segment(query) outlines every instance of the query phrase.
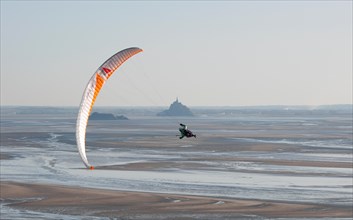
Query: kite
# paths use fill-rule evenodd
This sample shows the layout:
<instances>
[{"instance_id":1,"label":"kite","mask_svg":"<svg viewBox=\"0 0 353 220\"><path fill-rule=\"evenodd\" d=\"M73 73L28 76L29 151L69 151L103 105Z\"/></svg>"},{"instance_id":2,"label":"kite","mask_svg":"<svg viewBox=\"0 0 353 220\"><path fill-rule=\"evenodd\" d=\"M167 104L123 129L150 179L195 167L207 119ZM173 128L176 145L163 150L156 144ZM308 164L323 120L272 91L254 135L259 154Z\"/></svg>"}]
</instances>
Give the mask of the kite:
<instances>
[{"instance_id":1,"label":"kite","mask_svg":"<svg viewBox=\"0 0 353 220\"><path fill-rule=\"evenodd\" d=\"M89 118L92 108L99 93L104 84L121 65L127 60L131 57L143 51L142 49L136 47L132 47L123 50L115 54L102 64L93 75L90 79L84 91L79 109L76 126L76 139L78 151L85 166L90 169L94 169L88 161L86 154L85 146L86 130Z\"/></svg>"}]
</instances>

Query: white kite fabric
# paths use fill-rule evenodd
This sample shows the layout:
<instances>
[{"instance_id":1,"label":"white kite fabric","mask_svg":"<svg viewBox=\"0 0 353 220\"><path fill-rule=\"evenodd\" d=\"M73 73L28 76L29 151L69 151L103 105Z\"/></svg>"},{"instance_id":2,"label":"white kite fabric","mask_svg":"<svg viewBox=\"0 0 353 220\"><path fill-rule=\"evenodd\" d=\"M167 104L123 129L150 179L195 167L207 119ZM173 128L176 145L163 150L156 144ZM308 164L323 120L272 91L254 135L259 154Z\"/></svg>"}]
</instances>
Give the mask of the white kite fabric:
<instances>
[{"instance_id":1,"label":"white kite fabric","mask_svg":"<svg viewBox=\"0 0 353 220\"><path fill-rule=\"evenodd\" d=\"M115 54L101 65L93 75L89 81L83 94L79 110L76 127L76 140L79 153L83 162L87 168L93 169L93 166L90 165L87 158L85 149L85 145L86 129L91 111L97 97L101 89L104 84L115 71L127 60L131 57L140 52L142 52L142 49L136 47L132 47L121 51Z\"/></svg>"}]
</instances>

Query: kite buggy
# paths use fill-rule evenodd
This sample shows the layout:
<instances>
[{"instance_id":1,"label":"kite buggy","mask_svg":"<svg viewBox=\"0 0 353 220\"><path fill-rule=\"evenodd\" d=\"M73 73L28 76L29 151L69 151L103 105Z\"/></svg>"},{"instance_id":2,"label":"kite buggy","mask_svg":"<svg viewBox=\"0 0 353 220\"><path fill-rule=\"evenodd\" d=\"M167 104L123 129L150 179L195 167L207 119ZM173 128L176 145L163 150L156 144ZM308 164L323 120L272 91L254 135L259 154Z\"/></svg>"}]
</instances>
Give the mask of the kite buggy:
<instances>
[{"instance_id":1,"label":"kite buggy","mask_svg":"<svg viewBox=\"0 0 353 220\"><path fill-rule=\"evenodd\" d=\"M179 140L180 139L181 139L185 137L189 138L191 137L195 137L196 139L196 135L194 135L188 128L187 130L187 126L181 123L180 124L181 127L179 128L180 134Z\"/></svg>"}]
</instances>

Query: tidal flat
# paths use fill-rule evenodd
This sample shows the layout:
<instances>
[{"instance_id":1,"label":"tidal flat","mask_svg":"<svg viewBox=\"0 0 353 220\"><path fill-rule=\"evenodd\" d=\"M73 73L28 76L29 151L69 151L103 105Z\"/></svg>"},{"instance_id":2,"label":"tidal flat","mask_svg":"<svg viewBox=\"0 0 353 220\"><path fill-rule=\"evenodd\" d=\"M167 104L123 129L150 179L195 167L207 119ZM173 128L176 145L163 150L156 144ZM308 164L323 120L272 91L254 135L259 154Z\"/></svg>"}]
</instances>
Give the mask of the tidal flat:
<instances>
[{"instance_id":1,"label":"tidal flat","mask_svg":"<svg viewBox=\"0 0 353 220\"><path fill-rule=\"evenodd\" d=\"M103 111L128 115L130 120L118 121L89 121L86 139L87 155L90 163L95 166L95 170L86 170L78 154L75 137L76 108L53 108L41 110L37 108L8 107L1 109L1 219L23 219L34 216L44 219L73 219L77 218L158 219L258 219L269 218L273 219L294 218L313 219L317 218L342 219L352 219L353 190L352 157L352 114L345 112L319 111L307 110L303 111L239 110L198 110L196 117L156 117L151 109L134 111L124 109L102 108ZM179 122L184 123L197 134L197 138L181 139L177 138Z\"/></svg>"}]
</instances>

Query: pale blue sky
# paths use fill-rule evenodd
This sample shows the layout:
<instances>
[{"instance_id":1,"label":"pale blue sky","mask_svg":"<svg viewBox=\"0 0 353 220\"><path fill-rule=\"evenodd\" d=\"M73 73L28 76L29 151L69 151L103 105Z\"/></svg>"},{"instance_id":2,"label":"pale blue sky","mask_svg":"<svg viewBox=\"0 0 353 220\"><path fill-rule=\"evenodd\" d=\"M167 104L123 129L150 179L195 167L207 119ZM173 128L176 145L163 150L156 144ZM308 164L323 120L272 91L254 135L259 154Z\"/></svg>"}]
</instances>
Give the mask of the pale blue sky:
<instances>
[{"instance_id":1,"label":"pale blue sky","mask_svg":"<svg viewBox=\"0 0 353 220\"><path fill-rule=\"evenodd\" d=\"M170 2L154 1L49 1L1 1L1 105L27 105L78 106L85 86L93 73L105 60L115 53L128 47L137 46L145 51L132 58L110 78L97 100L96 105L103 106L139 106L168 105L178 96L183 103L191 106L293 105L310 105L352 103L352 1L222 1L174 1Z\"/></svg>"}]
</instances>

